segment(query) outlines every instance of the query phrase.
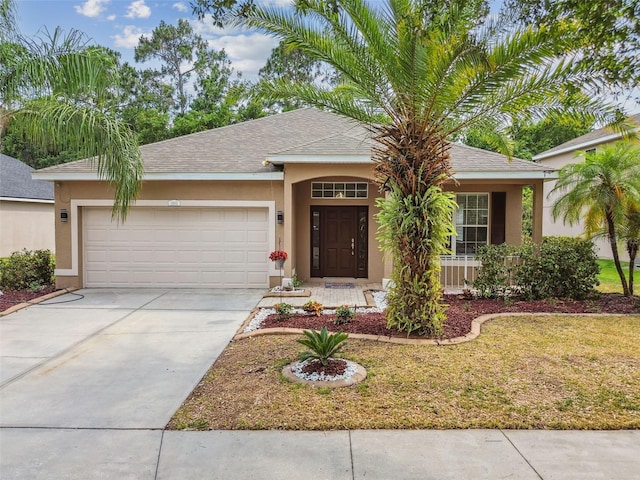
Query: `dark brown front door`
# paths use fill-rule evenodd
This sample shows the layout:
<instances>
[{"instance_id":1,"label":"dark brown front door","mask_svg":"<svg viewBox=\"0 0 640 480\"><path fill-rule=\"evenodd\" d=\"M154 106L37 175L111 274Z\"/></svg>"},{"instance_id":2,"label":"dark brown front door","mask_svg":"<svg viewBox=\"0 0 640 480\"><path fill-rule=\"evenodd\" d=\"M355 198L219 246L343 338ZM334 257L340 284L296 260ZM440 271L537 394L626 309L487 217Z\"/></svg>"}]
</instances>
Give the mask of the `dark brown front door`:
<instances>
[{"instance_id":1,"label":"dark brown front door","mask_svg":"<svg viewBox=\"0 0 640 480\"><path fill-rule=\"evenodd\" d=\"M345 207L312 207L312 252L319 254L319 258L312 258L312 275L324 277L367 277L367 207Z\"/></svg>"},{"instance_id":2,"label":"dark brown front door","mask_svg":"<svg viewBox=\"0 0 640 480\"><path fill-rule=\"evenodd\" d=\"M357 209L353 207L340 207L330 208L325 209L324 216L323 241L324 263L324 276L333 277L355 277L355 242L357 230Z\"/></svg>"}]
</instances>

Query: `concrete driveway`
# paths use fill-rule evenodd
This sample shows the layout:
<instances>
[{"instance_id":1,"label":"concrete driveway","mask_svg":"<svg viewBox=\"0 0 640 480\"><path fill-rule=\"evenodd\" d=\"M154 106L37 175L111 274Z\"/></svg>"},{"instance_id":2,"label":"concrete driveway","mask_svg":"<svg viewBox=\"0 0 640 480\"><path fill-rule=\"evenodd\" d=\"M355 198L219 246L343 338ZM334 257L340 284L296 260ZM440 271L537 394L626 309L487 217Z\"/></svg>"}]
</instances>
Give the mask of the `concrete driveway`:
<instances>
[{"instance_id":1,"label":"concrete driveway","mask_svg":"<svg viewBox=\"0 0 640 480\"><path fill-rule=\"evenodd\" d=\"M129 453L120 461L139 461L152 468L157 461L157 451L148 451L148 436L158 436L158 441L151 442L158 450L160 431L227 344L265 292L256 290L86 289L59 297L0 318L0 470L2 478L35 478L37 470L22 470L32 463L28 459L45 444L52 447L47 460L55 462L63 458L57 450L83 452L82 445L103 446L103 453L115 449L122 453L123 442L129 443ZM103 429L89 439L79 430L69 434L67 429ZM113 432L126 430L138 432L126 435ZM150 464L144 460L149 454L154 459ZM136 442L145 451L136 451Z\"/></svg>"},{"instance_id":2,"label":"concrete driveway","mask_svg":"<svg viewBox=\"0 0 640 480\"><path fill-rule=\"evenodd\" d=\"M262 295L262 290L177 290L155 289L134 290L86 289L50 300L44 305L33 306L3 318L0 322L0 348L2 353L0 398L2 403L0 427L161 429L227 344Z\"/></svg>"}]
</instances>

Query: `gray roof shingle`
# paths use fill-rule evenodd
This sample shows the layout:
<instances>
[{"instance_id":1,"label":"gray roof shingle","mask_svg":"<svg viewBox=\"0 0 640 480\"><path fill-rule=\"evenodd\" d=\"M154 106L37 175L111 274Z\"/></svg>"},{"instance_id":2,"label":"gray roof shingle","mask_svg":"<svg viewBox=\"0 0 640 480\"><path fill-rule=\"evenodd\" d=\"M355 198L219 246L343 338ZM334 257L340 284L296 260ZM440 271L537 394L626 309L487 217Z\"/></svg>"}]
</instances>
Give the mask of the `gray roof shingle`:
<instances>
[{"instance_id":1,"label":"gray roof shingle","mask_svg":"<svg viewBox=\"0 0 640 480\"><path fill-rule=\"evenodd\" d=\"M31 174L34 169L17 159L0 153L0 197L41 200L54 200L54 188L53 184L49 182L33 180Z\"/></svg>"},{"instance_id":2,"label":"gray roof shingle","mask_svg":"<svg viewBox=\"0 0 640 480\"><path fill-rule=\"evenodd\" d=\"M142 146L141 151L146 173L257 173L270 171L269 167L263 167L262 162L269 152L276 152L307 143L340 132L359 127L352 121L344 117L310 108L306 108L174 138L159 142ZM71 173L89 173L96 170L89 160L81 160L40 170L40 172Z\"/></svg>"},{"instance_id":3,"label":"gray roof shingle","mask_svg":"<svg viewBox=\"0 0 640 480\"><path fill-rule=\"evenodd\" d=\"M373 142L367 129L361 124L342 116L312 108L306 108L192 134L142 146L141 151L146 173L196 173L265 173L271 171L271 167L265 167L261 164L268 156L293 155L326 156L370 155ZM514 159L510 162L502 155L453 143L451 150L453 171L544 171L550 169L525 160ZM96 170L89 160L83 160L43 169L38 172L61 174L91 173Z\"/></svg>"},{"instance_id":4,"label":"gray roof shingle","mask_svg":"<svg viewBox=\"0 0 640 480\"><path fill-rule=\"evenodd\" d=\"M534 156L534 159L550 157L557 153L563 152L575 146L575 149L579 149L581 145L595 143L602 139L603 140L616 133L611 129L607 127L603 127L592 131L588 133L570 140L538 154ZM629 120L633 123L640 125L640 114L636 114L629 117Z\"/></svg>"}]
</instances>

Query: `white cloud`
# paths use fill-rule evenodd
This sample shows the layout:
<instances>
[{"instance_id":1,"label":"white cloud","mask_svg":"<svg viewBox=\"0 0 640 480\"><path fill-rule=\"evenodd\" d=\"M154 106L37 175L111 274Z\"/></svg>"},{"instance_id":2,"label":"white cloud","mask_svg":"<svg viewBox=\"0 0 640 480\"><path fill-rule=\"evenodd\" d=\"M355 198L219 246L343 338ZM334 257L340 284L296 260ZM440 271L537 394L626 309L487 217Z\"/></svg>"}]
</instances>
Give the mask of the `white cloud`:
<instances>
[{"instance_id":1,"label":"white cloud","mask_svg":"<svg viewBox=\"0 0 640 480\"><path fill-rule=\"evenodd\" d=\"M181 12L187 12L188 10L187 6L182 2L177 2L173 4L172 7L173 8Z\"/></svg>"},{"instance_id":2,"label":"white cloud","mask_svg":"<svg viewBox=\"0 0 640 480\"><path fill-rule=\"evenodd\" d=\"M106 17L108 21L113 21L118 17L114 14L112 14Z\"/></svg>"},{"instance_id":3,"label":"white cloud","mask_svg":"<svg viewBox=\"0 0 640 480\"><path fill-rule=\"evenodd\" d=\"M259 69L263 67L273 48L277 46L278 40L270 36L260 33L253 32L249 33L232 36L228 35L217 38L209 39L208 43L210 47L217 50L224 49L231 60L235 69L243 73L243 78L250 79L257 77Z\"/></svg>"},{"instance_id":4,"label":"white cloud","mask_svg":"<svg viewBox=\"0 0 640 480\"><path fill-rule=\"evenodd\" d=\"M141 36L149 37L151 35L149 33L145 32L140 28L131 25L123 26L122 34L117 34L111 37L114 39L114 42L117 47L129 48L133 48L137 46Z\"/></svg>"},{"instance_id":5,"label":"white cloud","mask_svg":"<svg viewBox=\"0 0 640 480\"><path fill-rule=\"evenodd\" d=\"M145 4L145 0L134 0L128 7L128 12L125 16L128 18L146 18L150 17L151 13L151 9Z\"/></svg>"},{"instance_id":6,"label":"white cloud","mask_svg":"<svg viewBox=\"0 0 640 480\"><path fill-rule=\"evenodd\" d=\"M211 15L207 15L201 20L189 20L194 31L196 33L207 39L212 37L210 36L228 35L232 35L248 31L247 27L237 26L226 26L221 28L214 25Z\"/></svg>"},{"instance_id":7,"label":"white cloud","mask_svg":"<svg viewBox=\"0 0 640 480\"><path fill-rule=\"evenodd\" d=\"M97 17L106 9L105 5L111 1L109 0L87 0L80 5L75 5L74 7L77 13L87 17Z\"/></svg>"}]
</instances>

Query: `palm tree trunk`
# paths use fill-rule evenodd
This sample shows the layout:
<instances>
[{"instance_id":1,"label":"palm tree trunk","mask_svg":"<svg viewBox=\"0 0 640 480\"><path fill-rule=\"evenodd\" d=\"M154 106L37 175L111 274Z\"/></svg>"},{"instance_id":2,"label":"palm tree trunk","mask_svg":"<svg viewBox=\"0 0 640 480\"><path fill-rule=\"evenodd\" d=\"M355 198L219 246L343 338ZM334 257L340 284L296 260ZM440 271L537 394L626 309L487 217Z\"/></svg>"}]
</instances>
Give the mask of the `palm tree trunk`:
<instances>
[{"instance_id":1,"label":"palm tree trunk","mask_svg":"<svg viewBox=\"0 0 640 480\"><path fill-rule=\"evenodd\" d=\"M628 279L629 293L630 295L634 295L634 281L635 261L637 257L638 250L640 246L640 241L637 239L628 239L627 242L627 249L629 256L629 281Z\"/></svg>"},{"instance_id":2,"label":"palm tree trunk","mask_svg":"<svg viewBox=\"0 0 640 480\"><path fill-rule=\"evenodd\" d=\"M422 195L418 194L406 196L397 188L384 199L377 202L381 210L377 217L380 224L379 236L384 250L393 255L392 285L387 294L388 304L386 315L388 328L395 328L408 334L413 333L441 335L445 318L444 309L440 302L442 294L439 278L440 268L440 255L446 252L448 242L454 231L451 220L455 206L453 195L448 192L443 192L438 186L432 186Z\"/></svg>"},{"instance_id":3,"label":"palm tree trunk","mask_svg":"<svg viewBox=\"0 0 640 480\"><path fill-rule=\"evenodd\" d=\"M606 217L608 228L609 238L611 246L614 261L618 274L620 278L623 289L624 296L630 296L629 288L625 276L624 272L621 265L618 252L618 248L614 221L612 213L607 212Z\"/></svg>"}]
</instances>

